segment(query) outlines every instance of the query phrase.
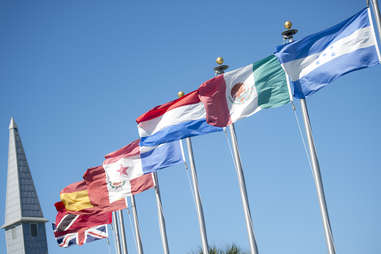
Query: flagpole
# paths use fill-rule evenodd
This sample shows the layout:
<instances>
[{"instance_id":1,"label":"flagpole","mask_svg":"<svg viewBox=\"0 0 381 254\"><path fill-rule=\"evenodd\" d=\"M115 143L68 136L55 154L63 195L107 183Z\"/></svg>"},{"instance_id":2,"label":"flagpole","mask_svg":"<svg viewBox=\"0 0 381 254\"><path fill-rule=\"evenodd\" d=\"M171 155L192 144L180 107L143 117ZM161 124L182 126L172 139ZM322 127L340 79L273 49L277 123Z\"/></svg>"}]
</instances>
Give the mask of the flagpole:
<instances>
[{"instance_id":1,"label":"flagpole","mask_svg":"<svg viewBox=\"0 0 381 254\"><path fill-rule=\"evenodd\" d=\"M163 248L163 250L164 254L169 254L168 242L167 237L165 222L164 216L163 214L161 198L159 184L158 180L158 176L156 172L153 172L153 177L155 185L155 191L156 201L157 205L159 222L160 228L161 237Z\"/></svg>"},{"instance_id":2,"label":"flagpole","mask_svg":"<svg viewBox=\"0 0 381 254\"><path fill-rule=\"evenodd\" d=\"M309 116L307 106L305 99L300 99L300 104L302 109L304 124L308 142L311 161L314 174L314 178L315 184L317 190L319 202L323 223L325 234L326 239L329 251L330 254L335 254L335 250L332 233L326 202L319 164L313 139Z\"/></svg>"},{"instance_id":3,"label":"flagpole","mask_svg":"<svg viewBox=\"0 0 381 254\"><path fill-rule=\"evenodd\" d=\"M139 226L137 213L135 200L134 195L131 195L130 197L132 210L134 219L134 226L136 238L137 248L138 254L143 254L143 249L142 244L141 237L139 229Z\"/></svg>"},{"instance_id":4,"label":"flagpole","mask_svg":"<svg viewBox=\"0 0 381 254\"><path fill-rule=\"evenodd\" d=\"M115 245L116 245L115 247L117 254L122 254L121 251L120 243L119 238L119 232L117 220L116 212L112 212L112 221L114 230L115 238Z\"/></svg>"},{"instance_id":5,"label":"flagpole","mask_svg":"<svg viewBox=\"0 0 381 254\"><path fill-rule=\"evenodd\" d=\"M202 245L203 254L208 254L209 250L207 238L206 229L203 211L199 191L197 174L196 172L193 154L191 139L188 137L186 138L185 138L187 145L188 155L190 163L192 182L194 193L196 205L198 216L200 230Z\"/></svg>"},{"instance_id":6,"label":"flagpole","mask_svg":"<svg viewBox=\"0 0 381 254\"><path fill-rule=\"evenodd\" d=\"M238 178L239 184L242 203L244 211L246 226L248 234L250 249L252 254L258 254L258 250L254 234L252 221L249 204L247 195L247 191L245 181L244 174L242 168L238 147L234 123L229 126L230 136L233 148L233 154L235 166ZM216 75L222 74L228 67L227 65L223 65L223 57L218 57L216 61L219 66L214 68Z\"/></svg>"},{"instance_id":7,"label":"flagpole","mask_svg":"<svg viewBox=\"0 0 381 254\"><path fill-rule=\"evenodd\" d=\"M322 217L325 235L327 245L329 254L336 254L335 249L331 227L328 212L324 191L320 170L320 168L317 156L316 150L313 139L312 132L308 110L305 98L300 99L300 104L302 111L305 128L305 130L307 137L313 173L314 175L314 180L318 196L320 209ZM286 21L284 26L287 30L282 33L284 39L289 42L293 42L293 35L298 31L295 29L291 29L292 25L291 21Z\"/></svg>"},{"instance_id":8,"label":"flagpole","mask_svg":"<svg viewBox=\"0 0 381 254\"><path fill-rule=\"evenodd\" d=\"M377 25L378 33L380 40L381 43L381 20L380 13L379 9L378 2L377 0L370 0L372 1L372 5L374 13L375 13L375 17Z\"/></svg>"},{"instance_id":9,"label":"flagpole","mask_svg":"<svg viewBox=\"0 0 381 254\"><path fill-rule=\"evenodd\" d=\"M203 254L209 254L208 239L207 241L206 227L205 223L203 210L199 191L197 173L195 167L193 152L192 143L190 137L186 137L188 138L185 138L187 145L188 156L190 163L191 172L192 184L194 195L197 210L199 225L200 233L201 237L202 247ZM180 97L184 96L184 92L180 91L178 93L178 97Z\"/></svg>"},{"instance_id":10,"label":"flagpole","mask_svg":"<svg viewBox=\"0 0 381 254\"><path fill-rule=\"evenodd\" d=\"M124 254L128 254L127 246L126 242L125 231L124 220L122 210L118 210L117 213L117 215L119 218L120 235L121 241L121 247L124 253Z\"/></svg>"}]
</instances>

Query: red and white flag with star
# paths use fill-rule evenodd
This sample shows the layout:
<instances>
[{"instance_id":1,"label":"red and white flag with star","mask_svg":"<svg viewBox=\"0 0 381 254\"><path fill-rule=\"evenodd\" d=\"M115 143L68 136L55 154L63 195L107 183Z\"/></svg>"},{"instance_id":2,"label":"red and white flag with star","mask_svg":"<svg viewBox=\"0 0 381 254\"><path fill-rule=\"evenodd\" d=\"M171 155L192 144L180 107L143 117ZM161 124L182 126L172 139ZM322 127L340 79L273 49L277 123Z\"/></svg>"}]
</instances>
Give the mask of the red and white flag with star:
<instances>
[{"instance_id":1,"label":"red and white flag with star","mask_svg":"<svg viewBox=\"0 0 381 254\"><path fill-rule=\"evenodd\" d=\"M109 180L116 183L126 180L132 180L145 174L153 172L183 162L180 145L178 141L163 144L156 146L140 146L141 139L137 139L129 144L117 150L106 155L103 165Z\"/></svg>"},{"instance_id":2,"label":"red and white flag with star","mask_svg":"<svg viewBox=\"0 0 381 254\"><path fill-rule=\"evenodd\" d=\"M92 201L92 203L99 204L112 203L128 196L133 195L154 187L154 182L152 173L147 174L131 179L123 176L126 172L126 167L122 166L119 171L120 177L112 179L107 175L103 166L99 166L88 169L83 177L87 185L88 193L89 196ZM105 195L106 192L109 195Z\"/></svg>"}]
</instances>

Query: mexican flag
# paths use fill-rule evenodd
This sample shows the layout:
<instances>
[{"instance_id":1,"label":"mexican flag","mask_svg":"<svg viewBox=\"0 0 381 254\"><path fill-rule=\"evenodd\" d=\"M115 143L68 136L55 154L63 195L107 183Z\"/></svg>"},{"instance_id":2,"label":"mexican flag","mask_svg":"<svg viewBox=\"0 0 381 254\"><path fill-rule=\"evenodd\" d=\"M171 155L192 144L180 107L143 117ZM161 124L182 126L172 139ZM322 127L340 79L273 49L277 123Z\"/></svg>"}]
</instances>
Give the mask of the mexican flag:
<instances>
[{"instance_id":1,"label":"mexican flag","mask_svg":"<svg viewBox=\"0 0 381 254\"><path fill-rule=\"evenodd\" d=\"M208 123L215 126L223 127L231 124L242 118L250 116L262 109L278 107L290 102L290 94L286 79L286 75L282 68L278 59L273 54L259 61L241 68L222 74L211 79L202 84L198 90L200 99L204 104L206 112L206 118Z\"/></svg>"}]
</instances>

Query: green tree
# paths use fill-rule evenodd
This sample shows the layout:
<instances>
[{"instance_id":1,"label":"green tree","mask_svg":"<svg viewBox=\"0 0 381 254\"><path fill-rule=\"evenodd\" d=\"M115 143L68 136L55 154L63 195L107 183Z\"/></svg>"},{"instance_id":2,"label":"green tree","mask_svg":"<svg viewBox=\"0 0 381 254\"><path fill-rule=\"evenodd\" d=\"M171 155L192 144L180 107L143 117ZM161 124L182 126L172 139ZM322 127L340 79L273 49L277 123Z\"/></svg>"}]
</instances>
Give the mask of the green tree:
<instances>
[{"instance_id":1,"label":"green tree","mask_svg":"<svg viewBox=\"0 0 381 254\"><path fill-rule=\"evenodd\" d=\"M233 244L232 245L225 248L226 249L222 249L215 247L213 247L209 248L209 254L248 254L248 253L241 250L237 245ZM193 251L193 254L199 254L203 254L203 252L201 248L199 248L199 250L195 253Z\"/></svg>"}]
</instances>

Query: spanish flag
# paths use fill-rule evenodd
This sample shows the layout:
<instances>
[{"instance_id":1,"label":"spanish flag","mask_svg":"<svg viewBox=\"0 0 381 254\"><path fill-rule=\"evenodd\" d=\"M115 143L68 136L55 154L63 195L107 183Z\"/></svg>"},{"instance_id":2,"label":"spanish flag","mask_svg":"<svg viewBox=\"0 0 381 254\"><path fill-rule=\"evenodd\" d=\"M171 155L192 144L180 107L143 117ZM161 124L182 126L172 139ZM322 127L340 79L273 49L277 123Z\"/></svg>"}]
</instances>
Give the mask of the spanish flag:
<instances>
[{"instance_id":1,"label":"spanish flag","mask_svg":"<svg viewBox=\"0 0 381 254\"><path fill-rule=\"evenodd\" d=\"M147 174L133 179L120 182L113 182L109 180L103 167L98 165L97 167L89 168L83 176L84 180L69 185L60 192L60 199L66 210L71 213L80 214L90 214L96 211L109 212L127 208L127 202L125 198L127 196L133 195L154 187L154 183L152 173Z\"/></svg>"},{"instance_id":2,"label":"spanish flag","mask_svg":"<svg viewBox=\"0 0 381 254\"><path fill-rule=\"evenodd\" d=\"M68 212L76 214L91 214L95 212L110 212L127 208L127 202L125 198L122 198L114 202L109 202L108 193L107 191L102 191L103 188L100 185L97 190L97 188L89 188L89 186L84 180L69 185L60 192L60 199L62 204Z\"/></svg>"},{"instance_id":3,"label":"spanish flag","mask_svg":"<svg viewBox=\"0 0 381 254\"><path fill-rule=\"evenodd\" d=\"M66 209L66 210L71 211L78 211L94 207L90 200L88 193L87 186L85 181L82 181L71 184L62 190L60 194L60 198Z\"/></svg>"}]
</instances>

